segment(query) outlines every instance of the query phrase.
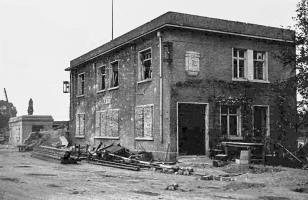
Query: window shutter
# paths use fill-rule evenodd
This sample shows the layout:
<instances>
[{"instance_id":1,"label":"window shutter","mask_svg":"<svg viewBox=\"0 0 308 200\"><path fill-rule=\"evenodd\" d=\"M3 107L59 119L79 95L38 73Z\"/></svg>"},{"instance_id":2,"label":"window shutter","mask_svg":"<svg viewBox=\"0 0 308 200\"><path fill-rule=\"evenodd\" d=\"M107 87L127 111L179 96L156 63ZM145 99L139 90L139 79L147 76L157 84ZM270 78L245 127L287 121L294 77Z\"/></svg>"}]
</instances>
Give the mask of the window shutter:
<instances>
[{"instance_id":1,"label":"window shutter","mask_svg":"<svg viewBox=\"0 0 308 200\"><path fill-rule=\"evenodd\" d=\"M146 106L148 107L144 107L144 137L152 137L153 115L153 106Z\"/></svg>"},{"instance_id":2,"label":"window shutter","mask_svg":"<svg viewBox=\"0 0 308 200\"><path fill-rule=\"evenodd\" d=\"M253 58L253 50L248 49L247 52L247 76L248 80L253 80L254 75L254 71Z\"/></svg>"},{"instance_id":3,"label":"window shutter","mask_svg":"<svg viewBox=\"0 0 308 200\"><path fill-rule=\"evenodd\" d=\"M265 52L265 64L264 65L265 69L263 70L264 74L264 76L263 76L265 81L268 81L268 52Z\"/></svg>"},{"instance_id":4,"label":"window shutter","mask_svg":"<svg viewBox=\"0 0 308 200\"><path fill-rule=\"evenodd\" d=\"M110 119L109 123L108 124L110 127L110 136L114 137L118 137L119 135L119 122L118 124L119 119L118 116L119 110L115 109L114 110L110 110L110 112L109 112L111 115L109 119Z\"/></svg>"},{"instance_id":5,"label":"window shutter","mask_svg":"<svg viewBox=\"0 0 308 200\"><path fill-rule=\"evenodd\" d=\"M112 132L110 124L112 120L111 116L112 116L111 110L107 110L109 111L106 111L106 131L105 136L111 137L111 135L112 137L111 130Z\"/></svg>"},{"instance_id":6,"label":"window shutter","mask_svg":"<svg viewBox=\"0 0 308 200\"><path fill-rule=\"evenodd\" d=\"M79 76L78 74L77 81L77 95L80 95L81 93L81 81Z\"/></svg>"},{"instance_id":7,"label":"window shutter","mask_svg":"<svg viewBox=\"0 0 308 200\"><path fill-rule=\"evenodd\" d=\"M105 111L101 111L100 114L100 119L101 121L100 126L100 130L101 136L107 136L106 129L107 120L107 116L105 115L107 115L107 111L103 110Z\"/></svg>"},{"instance_id":8,"label":"window shutter","mask_svg":"<svg viewBox=\"0 0 308 200\"><path fill-rule=\"evenodd\" d=\"M78 113L76 116L76 126L75 135L80 135L80 125L79 127L80 121L80 116Z\"/></svg>"},{"instance_id":9,"label":"window shutter","mask_svg":"<svg viewBox=\"0 0 308 200\"><path fill-rule=\"evenodd\" d=\"M79 129L80 127L79 135L85 135L85 114L80 114L80 126Z\"/></svg>"},{"instance_id":10,"label":"window shutter","mask_svg":"<svg viewBox=\"0 0 308 200\"><path fill-rule=\"evenodd\" d=\"M101 126L101 114L98 110L96 113L95 124L95 134L96 136L100 136L101 134L101 130L100 132Z\"/></svg>"},{"instance_id":11,"label":"window shutter","mask_svg":"<svg viewBox=\"0 0 308 200\"><path fill-rule=\"evenodd\" d=\"M136 137L143 137L143 107L136 107L135 114L135 121L136 133Z\"/></svg>"}]
</instances>

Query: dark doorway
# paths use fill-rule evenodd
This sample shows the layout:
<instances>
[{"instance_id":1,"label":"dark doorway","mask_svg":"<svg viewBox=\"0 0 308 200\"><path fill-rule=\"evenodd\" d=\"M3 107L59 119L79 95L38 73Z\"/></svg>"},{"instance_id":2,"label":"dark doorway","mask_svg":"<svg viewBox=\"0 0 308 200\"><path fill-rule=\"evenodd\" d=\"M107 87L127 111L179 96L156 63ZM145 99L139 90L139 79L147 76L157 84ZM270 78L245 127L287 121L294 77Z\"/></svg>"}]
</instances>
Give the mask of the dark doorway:
<instances>
[{"instance_id":1,"label":"dark doorway","mask_svg":"<svg viewBox=\"0 0 308 200\"><path fill-rule=\"evenodd\" d=\"M267 129L267 110L268 108L264 106L254 106L254 136L257 137L261 138L265 136L266 136L268 130Z\"/></svg>"},{"instance_id":2,"label":"dark doorway","mask_svg":"<svg viewBox=\"0 0 308 200\"><path fill-rule=\"evenodd\" d=\"M178 103L178 135L179 155L205 155L205 114L206 104Z\"/></svg>"}]
</instances>

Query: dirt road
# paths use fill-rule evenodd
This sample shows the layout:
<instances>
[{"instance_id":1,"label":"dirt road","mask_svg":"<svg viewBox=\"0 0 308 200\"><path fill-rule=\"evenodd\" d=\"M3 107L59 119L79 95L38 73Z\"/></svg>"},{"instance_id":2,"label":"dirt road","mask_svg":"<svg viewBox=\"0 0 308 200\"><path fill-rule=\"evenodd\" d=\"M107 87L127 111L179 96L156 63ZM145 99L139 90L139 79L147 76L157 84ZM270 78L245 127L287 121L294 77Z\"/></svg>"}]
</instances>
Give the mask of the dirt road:
<instances>
[{"instance_id":1,"label":"dirt road","mask_svg":"<svg viewBox=\"0 0 308 200\"><path fill-rule=\"evenodd\" d=\"M281 170L272 170L262 173L246 173L236 177L236 180L231 182L219 181L210 181L202 180L197 176L186 176L160 173L149 170L142 170L138 172L93 165L83 162L79 165L62 165L56 162L50 162L36 159L31 157L29 152L21 153L14 149L8 149L0 145L0 200L25 199L116 199L261 199L269 200L308 199L308 171L285 168ZM199 173L215 174L224 173L221 168L213 168L209 166L195 167ZM169 185L177 182L179 186L178 190L172 191L164 189Z\"/></svg>"}]
</instances>

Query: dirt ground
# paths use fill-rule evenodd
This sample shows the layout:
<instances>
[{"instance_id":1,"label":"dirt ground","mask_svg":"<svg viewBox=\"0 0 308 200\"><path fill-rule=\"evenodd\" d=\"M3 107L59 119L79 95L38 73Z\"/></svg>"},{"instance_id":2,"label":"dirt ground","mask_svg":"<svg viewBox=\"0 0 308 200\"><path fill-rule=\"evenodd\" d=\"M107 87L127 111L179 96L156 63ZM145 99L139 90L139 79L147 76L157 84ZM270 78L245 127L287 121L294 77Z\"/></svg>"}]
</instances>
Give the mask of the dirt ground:
<instances>
[{"instance_id":1,"label":"dirt ground","mask_svg":"<svg viewBox=\"0 0 308 200\"><path fill-rule=\"evenodd\" d=\"M83 162L78 165L62 165L57 162L44 161L31 157L29 152L19 152L15 149L0 146L0 200L29 199L121 199L243 199L278 200L308 199L308 171L298 169L284 168L278 168L258 166L253 167L240 167L236 165L231 165L221 168L215 168L203 162L195 162L187 160L180 164L194 167L196 175L188 176L161 173L150 170L142 170L137 172L94 165ZM222 174L230 174L236 175L234 181L200 180L200 175L219 175ZM169 184L179 184L178 189L173 191L165 189Z\"/></svg>"}]
</instances>

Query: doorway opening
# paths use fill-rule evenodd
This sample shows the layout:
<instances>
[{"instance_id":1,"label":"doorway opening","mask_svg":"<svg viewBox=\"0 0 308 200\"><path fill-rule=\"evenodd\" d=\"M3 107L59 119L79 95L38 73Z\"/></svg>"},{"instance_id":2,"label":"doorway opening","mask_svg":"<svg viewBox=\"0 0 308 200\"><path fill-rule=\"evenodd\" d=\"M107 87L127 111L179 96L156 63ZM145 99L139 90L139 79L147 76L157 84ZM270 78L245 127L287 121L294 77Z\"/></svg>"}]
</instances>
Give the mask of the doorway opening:
<instances>
[{"instance_id":1,"label":"doorway opening","mask_svg":"<svg viewBox=\"0 0 308 200\"><path fill-rule=\"evenodd\" d=\"M206 129L205 131L206 108L207 104L191 103L178 103L178 151L179 155L205 155L206 150L205 141L205 137Z\"/></svg>"},{"instance_id":2,"label":"doorway opening","mask_svg":"<svg viewBox=\"0 0 308 200\"><path fill-rule=\"evenodd\" d=\"M254 137L259 138L261 138L269 135L269 107L267 106L253 106L253 117L254 133Z\"/></svg>"}]
</instances>

